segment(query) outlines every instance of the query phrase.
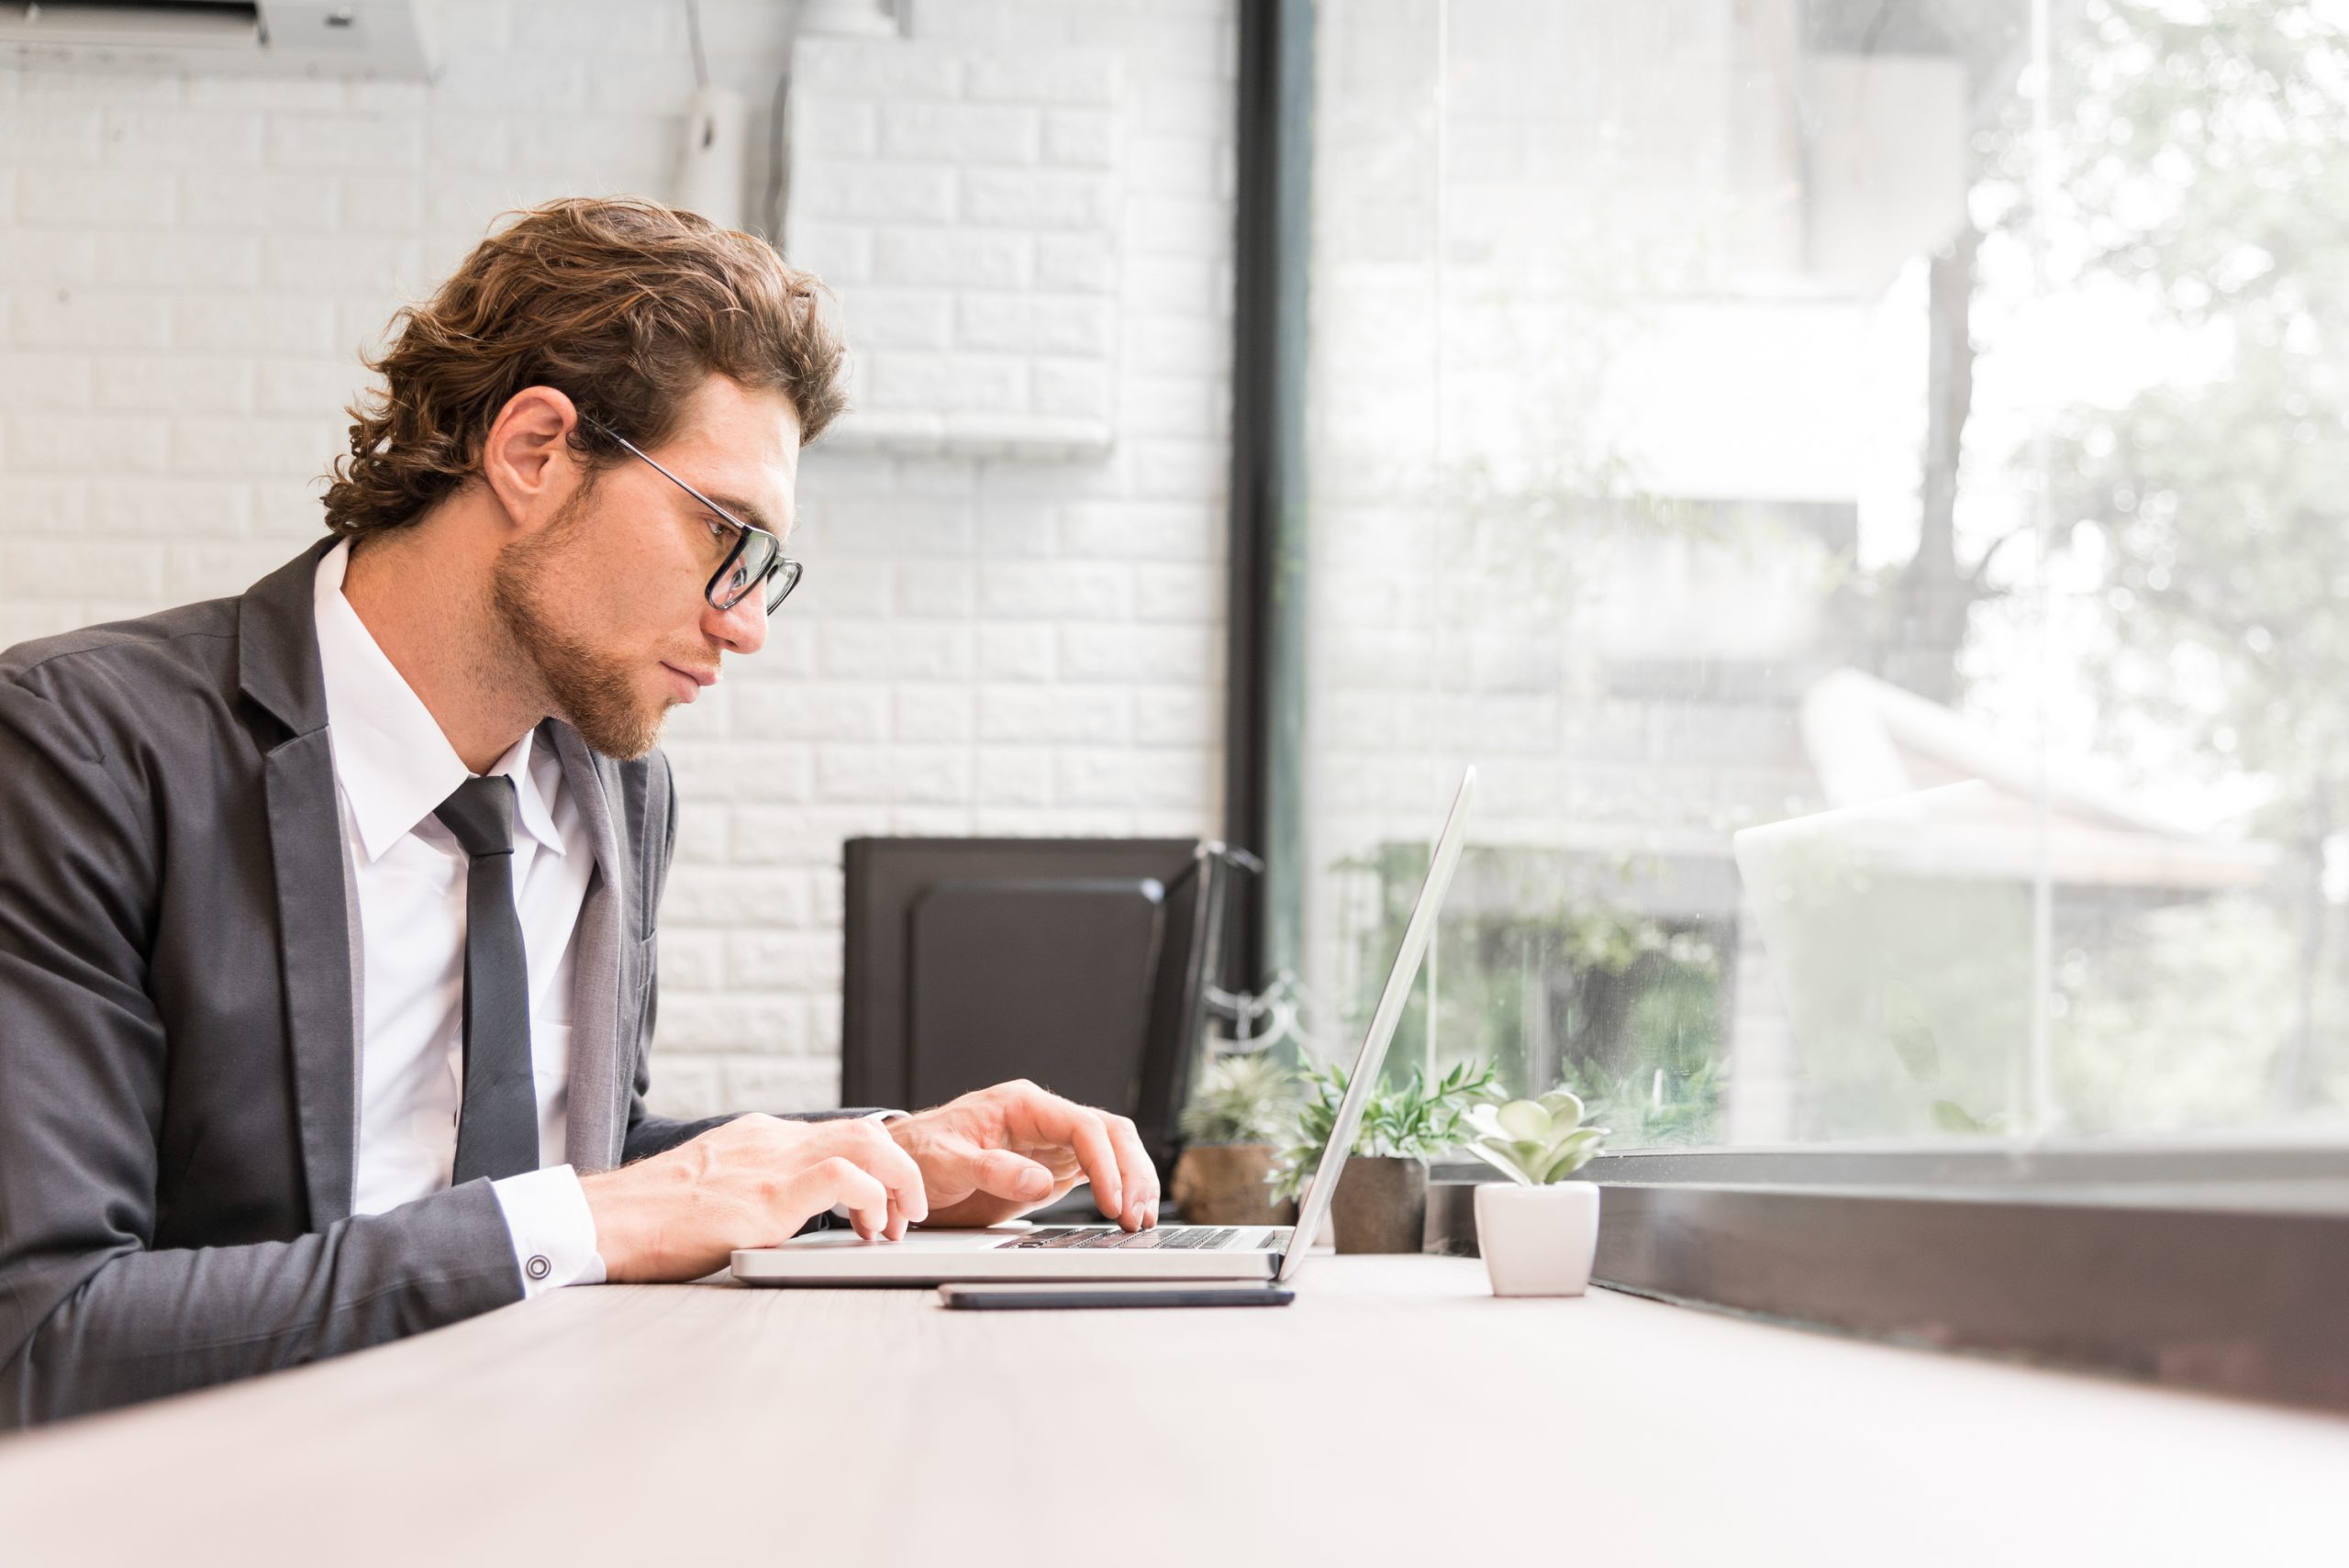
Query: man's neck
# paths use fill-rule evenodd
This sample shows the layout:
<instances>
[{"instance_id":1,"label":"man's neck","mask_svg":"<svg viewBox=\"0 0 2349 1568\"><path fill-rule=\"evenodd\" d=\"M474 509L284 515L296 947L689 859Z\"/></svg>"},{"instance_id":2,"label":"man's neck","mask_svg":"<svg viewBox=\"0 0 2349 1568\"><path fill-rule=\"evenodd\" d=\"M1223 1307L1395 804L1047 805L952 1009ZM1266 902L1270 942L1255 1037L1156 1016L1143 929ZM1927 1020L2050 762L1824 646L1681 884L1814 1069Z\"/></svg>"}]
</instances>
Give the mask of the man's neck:
<instances>
[{"instance_id":1,"label":"man's neck","mask_svg":"<svg viewBox=\"0 0 2349 1568\"><path fill-rule=\"evenodd\" d=\"M467 498L459 496L406 528L352 540L341 593L382 651L427 708L461 760L475 774L484 773L548 713L539 684L496 614L490 584L494 556L480 549L465 550L466 539L491 537L486 528L467 528L460 512Z\"/></svg>"}]
</instances>

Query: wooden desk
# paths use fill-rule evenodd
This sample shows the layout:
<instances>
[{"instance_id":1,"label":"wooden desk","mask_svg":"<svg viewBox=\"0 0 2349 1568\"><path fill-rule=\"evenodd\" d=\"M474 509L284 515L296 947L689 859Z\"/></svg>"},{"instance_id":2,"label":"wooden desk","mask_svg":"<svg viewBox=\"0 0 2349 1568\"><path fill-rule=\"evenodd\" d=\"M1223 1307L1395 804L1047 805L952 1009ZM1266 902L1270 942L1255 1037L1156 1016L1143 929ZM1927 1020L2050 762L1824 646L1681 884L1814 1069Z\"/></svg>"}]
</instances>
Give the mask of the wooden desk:
<instances>
[{"instance_id":1,"label":"wooden desk","mask_svg":"<svg viewBox=\"0 0 2349 1568\"><path fill-rule=\"evenodd\" d=\"M1599 1292L1576 1301L1497 1301L1472 1260L1318 1258L1290 1309L974 1314L944 1311L930 1292L761 1292L727 1285L580 1288L337 1362L0 1440L0 1559L9 1563L583 1563L739 1560L814 1564L1325 1563L2125 1563L2349 1562L2349 1422L1816 1336Z\"/></svg>"}]
</instances>

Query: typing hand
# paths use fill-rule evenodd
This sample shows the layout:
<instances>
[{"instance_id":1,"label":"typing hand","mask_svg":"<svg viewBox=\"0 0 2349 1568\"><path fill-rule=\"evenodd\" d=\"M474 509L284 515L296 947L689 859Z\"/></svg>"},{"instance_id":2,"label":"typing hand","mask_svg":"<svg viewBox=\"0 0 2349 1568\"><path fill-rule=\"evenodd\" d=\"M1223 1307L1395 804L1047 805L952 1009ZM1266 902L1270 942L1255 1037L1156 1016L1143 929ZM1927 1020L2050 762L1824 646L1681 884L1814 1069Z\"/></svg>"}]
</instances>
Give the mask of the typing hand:
<instances>
[{"instance_id":1,"label":"typing hand","mask_svg":"<svg viewBox=\"0 0 2349 1568\"><path fill-rule=\"evenodd\" d=\"M772 1246L792 1237L809 1218L838 1205L846 1207L861 1237L897 1239L928 1213L921 1171L876 1123L862 1119L798 1122L753 1114L730 1120L666 1152L582 1180L608 1279L617 1283L693 1280L724 1266L734 1248Z\"/></svg>"},{"instance_id":2,"label":"typing hand","mask_svg":"<svg viewBox=\"0 0 2349 1568\"><path fill-rule=\"evenodd\" d=\"M1073 1103L1021 1079L959 1097L941 1106L887 1124L886 1131L919 1168L928 1200L929 1225L974 1228L1008 1219L1063 1195L1081 1180L1090 1180L1100 1212L1130 1231L1156 1225L1159 1179L1130 1118Z\"/></svg>"}]
</instances>

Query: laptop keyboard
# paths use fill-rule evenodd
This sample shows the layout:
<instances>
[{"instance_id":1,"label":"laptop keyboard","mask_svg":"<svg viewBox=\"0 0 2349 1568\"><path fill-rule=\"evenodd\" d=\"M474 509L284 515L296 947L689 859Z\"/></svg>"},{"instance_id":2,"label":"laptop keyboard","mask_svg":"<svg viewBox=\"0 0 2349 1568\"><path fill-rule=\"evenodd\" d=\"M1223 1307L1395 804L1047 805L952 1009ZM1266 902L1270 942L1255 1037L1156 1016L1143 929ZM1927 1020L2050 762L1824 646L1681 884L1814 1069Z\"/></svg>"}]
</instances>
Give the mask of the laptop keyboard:
<instances>
[{"instance_id":1,"label":"laptop keyboard","mask_svg":"<svg viewBox=\"0 0 2349 1568\"><path fill-rule=\"evenodd\" d=\"M1218 1228L1204 1226L1173 1226L1130 1233L1114 1228L1045 1228L998 1245L997 1250L1055 1249L1109 1250L1194 1250L1220 1248L1239 1234L1237 1228Z\"/></svg>"}]
</instances>

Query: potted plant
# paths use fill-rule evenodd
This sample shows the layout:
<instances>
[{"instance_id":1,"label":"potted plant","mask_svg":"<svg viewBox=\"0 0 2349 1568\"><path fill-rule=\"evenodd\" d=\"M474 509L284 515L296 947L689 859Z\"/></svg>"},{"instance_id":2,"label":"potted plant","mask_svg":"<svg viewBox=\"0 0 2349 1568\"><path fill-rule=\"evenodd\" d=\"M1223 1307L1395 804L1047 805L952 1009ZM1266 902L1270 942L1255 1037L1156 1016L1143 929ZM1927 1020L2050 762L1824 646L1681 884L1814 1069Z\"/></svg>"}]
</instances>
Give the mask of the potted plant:
<instances>
[{"instance_id":1,"label":"potted plant","mask_svg":"<svg viewBox=\"0 0 2349 1568\"><path fill-rule=\"evenodd\" d=\"M1177 1124L1185 1140L1172 1174L1170 1195L1185 1223L1217 1225L1284 1224L1295 1219L1294 1204L1272 1191L1276 1139L1295 1113L1296 1076L1281 1064L1261 1054L1231 1054L1212 1061Z\"/></svg>"},{"instance_id":2,"label":"potted plant","mask_svg":"<svg viewBox=\"0 0 2349 1568\"><path fill-rule=\"evenodd\" d=\"M1468 1114L1478 1134L1469 1150L1510 1177L1510 1182L1480 1184L1474 1196L1480 1250L1496 1296L1575 1296L1586 1291L1595 1260L1600 1190L1594 1183L1567 1180L1597 1153L1609 1129L1581 1125L1586 1106L1577 1096L1561 1088L1533 1099L1475 1107Z\"/></svg>"},{"instance_id":3,"label":"potted plant","mask_svg":"<svg viewBox=\"0 0 2349 1568\"><path fill-rule=\"evenodd\" d=\"M1382 1089L1370 1095L1330 1209L1341 1253L1419 1252L1423 1247L1427 1205L1427 1161L1464 1142L1472 1131L1468 1112L1492 1093L1494 1068L1462 1063L1431 1087L1419 1068L1402 1087ZM1298 1196L1322 1158L1348 1084L1344 1068L1333 1065L1305 1073L1307 1097L1297 1112L1295 1138L1283 1156L1278 1184L1283 1195Z\"/></svg>"}]
</instances>

